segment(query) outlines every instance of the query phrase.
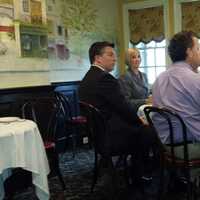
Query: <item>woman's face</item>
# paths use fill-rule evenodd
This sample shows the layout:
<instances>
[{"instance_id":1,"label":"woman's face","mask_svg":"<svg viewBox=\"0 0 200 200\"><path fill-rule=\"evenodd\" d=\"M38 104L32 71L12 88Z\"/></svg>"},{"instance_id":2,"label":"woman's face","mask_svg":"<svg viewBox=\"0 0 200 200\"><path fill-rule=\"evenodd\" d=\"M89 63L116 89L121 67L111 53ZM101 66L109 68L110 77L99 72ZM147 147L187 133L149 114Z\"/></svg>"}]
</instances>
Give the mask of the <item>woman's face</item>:
<instances>
[{"instance_id":1,"label":"woman's face","mask_svg":"<svg viewBox=\"0 0 200 200\"><path fill-rule=\"evenodd\" d=\"M131 69L135 69L134 70L139 68L141 61L140 53L136 50L135 49L132 53L131 51L130 57L130 61Z\"/></svg>"}]
</instances>

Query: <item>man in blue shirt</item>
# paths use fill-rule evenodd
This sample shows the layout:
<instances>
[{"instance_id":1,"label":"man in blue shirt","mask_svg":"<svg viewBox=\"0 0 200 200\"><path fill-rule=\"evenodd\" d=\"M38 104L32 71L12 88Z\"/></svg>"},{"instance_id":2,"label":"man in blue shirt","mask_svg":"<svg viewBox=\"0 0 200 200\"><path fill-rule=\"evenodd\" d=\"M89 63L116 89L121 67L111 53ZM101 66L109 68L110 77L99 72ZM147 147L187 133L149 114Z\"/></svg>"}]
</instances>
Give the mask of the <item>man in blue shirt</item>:
<instances>
[{"instance_id":1,"label":"man in blue shirt","mask_svg":"<svg viewBox=\"0 0 200 200\"><path fill-rule=\"evenodd\" d=\"M156 80L153 87L153 105L157 107L166 107L177 112L182 118L186 124L187 128L188 138L189 139L195 142L200 142L200 74L197 73L197 69L200 64L200 46L198 40L196 36L193 32L188 31L184 31L174 35L169 44L168 51L170 57L173 63L169 66L167 70L160 75ZM165 123L160 122L156 127L159 135L163 143L169 143L169 133ZM200 157L200 147L199 143L196 144L191 144L189 147L189 153L191 157ZM182 135L180 135L180 126L175 122L176 125L175 138L176 141L182 141Z\"/></svg>"}]
</instances>

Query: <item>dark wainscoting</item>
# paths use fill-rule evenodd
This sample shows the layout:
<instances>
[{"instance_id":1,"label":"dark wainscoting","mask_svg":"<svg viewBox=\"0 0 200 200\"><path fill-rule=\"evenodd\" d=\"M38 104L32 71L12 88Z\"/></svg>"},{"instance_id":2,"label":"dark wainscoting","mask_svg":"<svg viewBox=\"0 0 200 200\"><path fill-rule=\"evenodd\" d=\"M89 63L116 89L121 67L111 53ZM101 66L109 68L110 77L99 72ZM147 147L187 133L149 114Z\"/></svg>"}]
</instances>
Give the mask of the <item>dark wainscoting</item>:
<instances>
[{"instance_id":1,"label":"dark wainscoting","mask_svg":"<svg viewBox=\"0 0 200 200\"><path fill-rule=\"evenodd\" d=\"M58 90L63 92L66 94L70 93L74 94L74 89L77 93L78 84L79 86L79 81L75 81L73 82L55 82L50 85L41 86L23 87L18 88L0 89L0 117L11 116L16 116L21 117L21 108L24 103L30 99L35 99L41 97L49 97L54 95L54 90ZM60 127L58 130L58 141L57 145L60 152L64 151L66 144L66 138L64 137L66 133L63 131L64 127ZM78 97L77 95L76 98L72 98L71 101L75 105L77 105ZM69 93L69 88L70 88L70 92ZM75 100L76 102L73 101Z\"/></svg>"},{"instance_id":2,"label":"dark wainscoting","mask_svg":"<svg viewBox=\"0 0 200 200\"><path fill-rule=\"evenodd\" d=\"M2 89L0 91L0 116L21 116L21 107L25 101L35 98L48 96L53 95L54 91L54 86L53 88L50 84L49 86L44 86L24 87L20 88Z\"/></svg>"}]
</instances>

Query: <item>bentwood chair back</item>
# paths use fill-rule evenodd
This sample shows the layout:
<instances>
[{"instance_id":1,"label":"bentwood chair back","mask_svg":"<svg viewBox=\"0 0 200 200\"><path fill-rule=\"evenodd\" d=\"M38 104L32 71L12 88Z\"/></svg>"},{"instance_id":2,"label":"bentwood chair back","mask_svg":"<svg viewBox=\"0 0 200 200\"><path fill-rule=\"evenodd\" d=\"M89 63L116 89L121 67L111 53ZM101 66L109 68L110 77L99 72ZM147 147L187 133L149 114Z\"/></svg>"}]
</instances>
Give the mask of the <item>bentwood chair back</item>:
<instances>
[{"instance_id":1,"label":"bentwood chair back","mask_svg":"<svg viewBox=\"0 0 200 200\"><path fill-rule=\"evenodd\" d=\"M23 118L30 119L36 122L40 131L43 140L47 155L51 171L50 175L56 174L58 177L60 181L63 191L65 188L65 184L59 168L59 158L58 153L56 149L56 133L58 118L61 113L61 107L58 101L53 97L41 97L43 98L39 98L32 100L31 100L25 103L22 108L22 114Z\"/></svg>"},{"instance_id":2,"label":"bentwood chair back","mask_svg":"<svg viewBox=\"0 0 200 200\"><path fill-rule=\"evenodd\" d=\"M111 186L112 184L111 192L112 190L111 195L112 197L116 195L117 193L117 184L116 167L117 167L113 162L112 157L114 156L118 156L123 159L124 174L127 182L128 177L127 168L127 164L126 160L128 153L126 154L123 152L114 152L110 149L109 136L108 130L107 121L101 111L97 108L92 105L87 103L88 102L80 102L80 106L81 112L87 118L89 133L90 131L90 137L89 139L92 144L94 148L94 154L95 154L93 178L92 182L91 191L92 192L97 181L99 174L99 169L101 162L104 162L108 170L111 177Z\"/></svg>"},{"instance_id":3,"label":"bentwood chair back","mask_svg":"<svg viewBox=\"0 0 200 200\"><path fill-rule=\"evenodd\" d=\"M144 112L148 122L150 126L156 130L157 123L165 123L166 126L169 132L169 144L162 144L161 139L160 142L161 146L160 150L161 166L160 182L159 193L158 197L160 200L163 196L164 178L164 171L165 169L169 170L171 179L175 179L177 170L182 170L184 175L180 178L187 183L187 199L190 200L196 199L195 180L191 176L191 170L195 168L200 168L200 158L196 159L190 159L188 147L188 144L191 144L191 141L188 140L187 129L186 125L181 116L174 111L170 110L166 108L161 108L149 106L144 108ZM181 127L179 134L182 138L181 142L177 142L175 137L177 124ZM182 155L178 155L176 152L176 148L182 149Z\"/></svg>"},{"instance_id":4,"label":"bentwood chair back","mask_svg":"<svg viewBox=\"0 0 200 200\"><path fill-rule=\"evenodd\" d=\"M67 138L71 138L72 139L73 151L73 157L75 157L75 154L77 145L77 141L80 136L80 133L81 127L86 126L87 122L86 118L84 116L78 115L75 116L73 111L73 107L75 107L79 106L77 101L73 102L73 104L78 104L75 106L70 105L72 104L69 99L65 94L58 91L54 93L56 97L58 102L60 103L63 116L65 124L65 129L67 134Z\"/></svg>"}]
</instances>

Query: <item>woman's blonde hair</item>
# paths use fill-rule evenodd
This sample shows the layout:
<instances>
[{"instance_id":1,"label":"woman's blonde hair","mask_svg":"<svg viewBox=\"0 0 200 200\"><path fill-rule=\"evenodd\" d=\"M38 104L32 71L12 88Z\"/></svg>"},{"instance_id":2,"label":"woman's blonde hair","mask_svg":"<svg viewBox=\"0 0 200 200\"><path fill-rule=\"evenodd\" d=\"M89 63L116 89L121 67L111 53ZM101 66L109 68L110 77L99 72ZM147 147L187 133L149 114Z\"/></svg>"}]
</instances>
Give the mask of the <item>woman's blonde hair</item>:
<instances>
[{"instance_id":1,"label":"woman's blonde hair","mask_svg":"<svg viewBox=\"0 0 200 200\"><path fill-rule=\"evenodd\" d=\"M131 66L130 62L131 58L131 55L136 52L140 55L140 53L138 49L136 48L131 48L127 49L127 51L125 53L125 63L128 67L129 69Z\"/></svg>"}]
</instances>

